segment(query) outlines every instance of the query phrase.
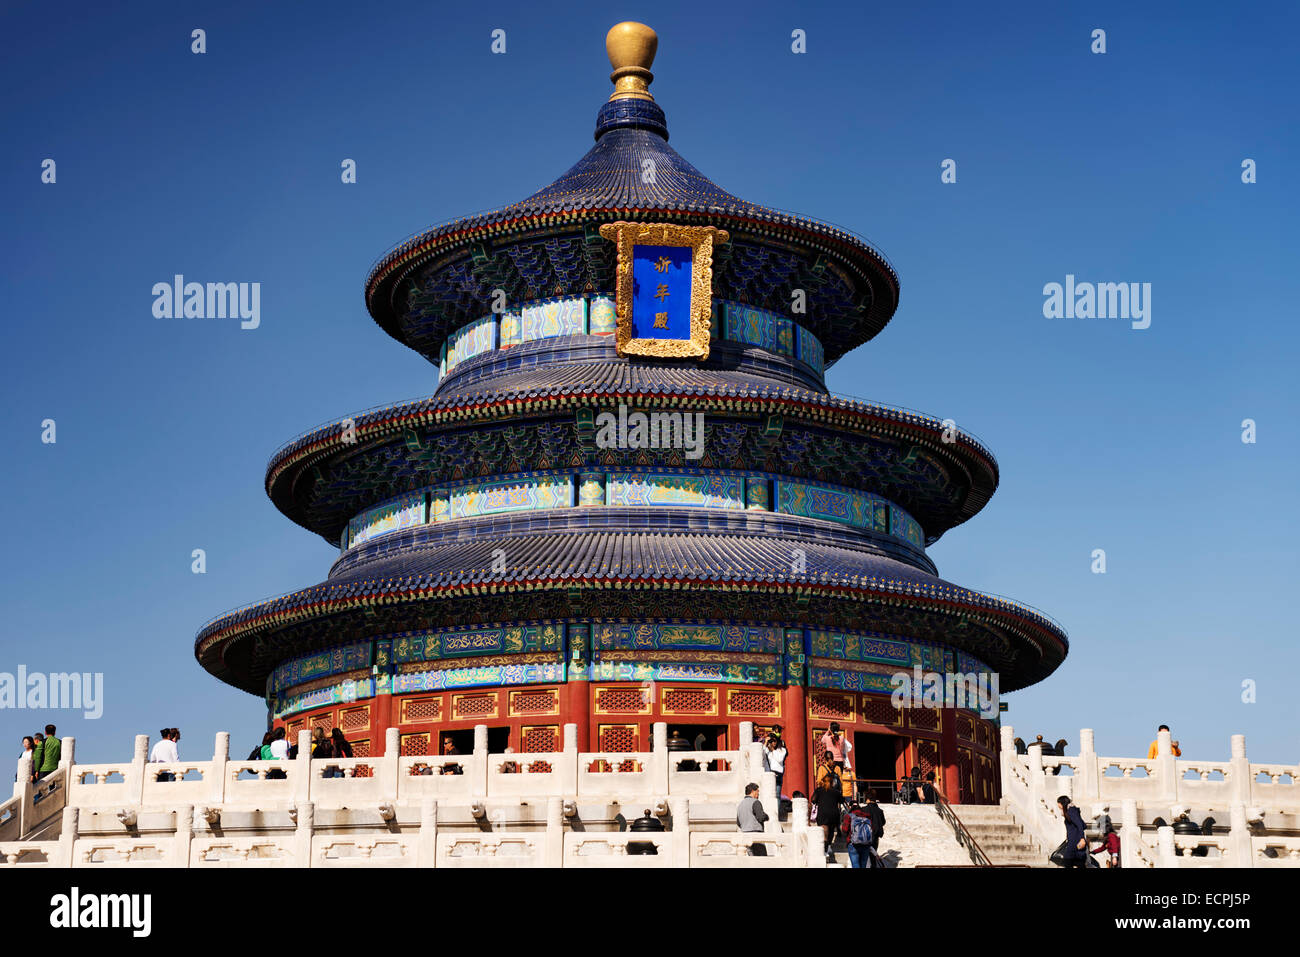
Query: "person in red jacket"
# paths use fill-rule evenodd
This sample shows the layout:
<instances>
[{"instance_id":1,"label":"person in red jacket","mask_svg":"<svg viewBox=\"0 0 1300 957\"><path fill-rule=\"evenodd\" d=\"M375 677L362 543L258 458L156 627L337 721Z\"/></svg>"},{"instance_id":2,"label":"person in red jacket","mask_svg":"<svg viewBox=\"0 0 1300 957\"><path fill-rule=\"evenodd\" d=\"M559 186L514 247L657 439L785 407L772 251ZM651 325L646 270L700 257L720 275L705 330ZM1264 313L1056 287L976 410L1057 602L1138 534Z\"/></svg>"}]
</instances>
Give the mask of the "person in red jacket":
<instances>
[{"instance_id":1,"label":"person in red jacket","mask_svg":"<svg viewBox=\"0 0 1300 957\"><path fill-rule=\"evenodd\" d=\"M1120 839L1118 834L1114 831L1113 827L1108 825L1101 845L1090 853L1094 854L1107 853L1107 867L1115 868L1121 866L1120 851Z\"/></svg>"}]
</instances>

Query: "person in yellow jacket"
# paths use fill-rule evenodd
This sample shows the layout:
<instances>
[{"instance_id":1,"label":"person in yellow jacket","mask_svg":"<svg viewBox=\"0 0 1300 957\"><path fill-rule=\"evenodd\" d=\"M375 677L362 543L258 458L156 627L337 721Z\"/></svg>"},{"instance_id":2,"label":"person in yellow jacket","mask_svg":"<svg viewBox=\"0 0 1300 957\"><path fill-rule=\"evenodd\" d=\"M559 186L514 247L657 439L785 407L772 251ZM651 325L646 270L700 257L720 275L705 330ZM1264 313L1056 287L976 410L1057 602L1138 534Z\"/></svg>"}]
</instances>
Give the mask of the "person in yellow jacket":
<instances>
[{"instance_id":1,"label":"person in yellow jacket","mask_svg":"<svg viewBox=\"0 0 1300 957\"><path fill-rule=\"evenodd\" d=\"M1157 739L1152 741L1149 747L1148 754L1148 759L1156 759L1158 752L1158 736ZM1173 757L1181 757L1181 752L1177 741L1171 741L1171 749ZM1158 731L1169 731L1170 729L1168 725L1163 724L1159 726Z\"/></svg>"}]
</instances>

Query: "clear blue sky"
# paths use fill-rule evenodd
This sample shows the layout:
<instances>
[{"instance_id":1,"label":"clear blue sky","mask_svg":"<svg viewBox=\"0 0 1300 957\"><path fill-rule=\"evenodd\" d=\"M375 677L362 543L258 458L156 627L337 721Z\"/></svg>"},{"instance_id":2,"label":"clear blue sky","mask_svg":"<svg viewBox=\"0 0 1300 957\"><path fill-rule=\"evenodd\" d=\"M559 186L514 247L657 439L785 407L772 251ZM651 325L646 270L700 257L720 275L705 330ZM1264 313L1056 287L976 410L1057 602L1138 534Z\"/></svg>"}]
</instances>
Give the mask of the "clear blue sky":
<instances>
[{"instance_id":1,"label":"clear blue sky","mask_svg":"<svg viewBox=\"0 0 1300 957\"><path fill-rule=\"evenodd\" d=\"M994 449L1003 483L987 508L931 550L944 578L1042 607L1068 628L1073 650L1053 678L1008 698L1016 733L1077 741L1079 727L1094 727L1102 754L1142 753L1158 722L1170 723L1187 756L1227 759L1230 733L1243 732L1254 761L1300 761L1295 731L1297 390L1298 13L1294 4L936 4L565 4L160 3L55 5L8 3L0 21L4 144L0 157L5 366L1 480L8 531L0 555L1 669L104 671L105 716L55 715L89 761L127 758L132 734L179 724L184 755L204 758L221 728L243 754L265 726L261 702L211 679L192 658L194 632L216 612L319 582L335 550L275 512L261 488L268 453L301 430L360 409L431 392L437 371L383 334L363 310L362 284L371 261L408 234L462 214L516 201L560 174L590 146L596 112L610 90L603 35L619 19L646 20L661 34L653 92L667 113L672 145L721 186L747 199L842 223L882 247L902 275L901 309L883 333L830 371L831 389L954 419ZM155 320L150 287L178 272L200 281L262 282L261 328L242 332L234 321ZM1152 327L1135 332L1124 321L1044 319L1042 287L1070 273L1082 280L1152 283ZM14 751L45 716L0 710L0 743ZM358 161L358 184L340 184L342 159ZM207 54L190 54L192 28L207 30ZM40 444L42 419L57 420L57 445ZM190 573L192 549L207 550L207 575ZM492 29L507 30L507 54L490 54ZM1258 184L1241 184L1242 159L1258 162ZM1090 53L1092 29L1107 30L1107 54ZM40 183L42 159L57 160L57 184ZM957 160L958 183L940 184L943 159ZM1257 445L1239 440L1244 417L1258 422ZM793 29L807 30L807 54L789 52ZM1094 548L1106 549L1108 573L1090 573ZM1241 703L1242 680L1257 681L1257 703Z\"/></svg>"}]
</instances>

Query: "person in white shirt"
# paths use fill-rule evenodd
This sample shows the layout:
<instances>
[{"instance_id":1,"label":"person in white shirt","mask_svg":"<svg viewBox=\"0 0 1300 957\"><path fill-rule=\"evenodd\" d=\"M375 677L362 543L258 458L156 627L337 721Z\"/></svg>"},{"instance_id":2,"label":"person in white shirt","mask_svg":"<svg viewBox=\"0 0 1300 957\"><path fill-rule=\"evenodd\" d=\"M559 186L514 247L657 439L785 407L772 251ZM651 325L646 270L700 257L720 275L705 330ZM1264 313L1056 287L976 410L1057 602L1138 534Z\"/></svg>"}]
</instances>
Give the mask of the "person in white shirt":
<instances>
[{"instance_id":1,"label":"person in white shirt","mask_svg":"<svg viewBox=\"0 0 1300 957\"><path fill-rule=\"evenodd\" d=\"M161 737L151 750L149 761L153 763L162 763L167 764L179 762L179 758L177 742L179 738L179 730L174 728L165 728L160 732ZM175 774L170 771L160 771L156 780L161 781L175 781Z\"/></svg>"},{"instance_id":2,"label":"person in white shirt","mask_svg":"<svg viewBox=\"0 0 1300 957\"><path fill-rule=\"evenodd\" d=\"M766 737L764 755L764 770L774 772L777 797L780 798L783 781L784 765L788 752L781 738L776 733L771 733Z\"/></svg>"},{"instance_id":3,"label":"person in white shirt","mask_svg":"<svg viewBox=\"0 0 1300 957\"><path fill-rule=\"evenodd\" d=\"M272 759L281 760L288 760L289 746L284 728L278 728L275 732L270 746L271 750Z\"/></svg>"}]
</instances>

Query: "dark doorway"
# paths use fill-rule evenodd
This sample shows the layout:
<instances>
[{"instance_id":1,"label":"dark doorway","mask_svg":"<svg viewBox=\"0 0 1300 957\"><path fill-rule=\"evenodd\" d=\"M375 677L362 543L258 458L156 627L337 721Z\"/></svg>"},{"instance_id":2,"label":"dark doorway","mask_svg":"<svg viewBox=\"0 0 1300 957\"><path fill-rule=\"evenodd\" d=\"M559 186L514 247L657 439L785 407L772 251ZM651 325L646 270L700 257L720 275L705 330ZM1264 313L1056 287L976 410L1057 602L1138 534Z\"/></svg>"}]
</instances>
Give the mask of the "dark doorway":
<instances>
[{"instance_id":1,"label":"dark doorway","mask_svg":"<svg viewBox=\"0 0 1300 957\"><path fill-rule=\"evenodd\" d=\"M851 756L854 766L855 776L861 781L865 780L873 783L864 786L869 788L879 802L886 803L891 801L892 787L888 782L900 776L898 761L906 740L900 736L856 731L853 742L854 747ZM865 790L858 797L866 798Z\"/></svg>"},{"instance_id":2,"label":"dark doorway","mask_svg":"<svg viewBox=\"0 0 1300 957\"><path fill-rule=\"evenodd\" d=\"M438 753L444 755L451 754L468 755L473 752L474 737L473 728L451 731L443 731L439 733Z\"/></svg>"},{"instance_id":3,"label":"dark doorway","mask_svg":"<svg viewBox=\"0 0 1300 957\"><path fill-rule=\"evenodd\" d=\"M443 731L439 733L439 754L453 753L448 746L449 742L455 749L455 753L466 755L473 753L474 739L474 730L470 729ZM487 732L488 753L503 753L510 744L510 727L488 727Z\"/></svg>"},{"instance_id":4,"label":"dark doorway","mask_svg":"<svg viewBox=\"0 0 1300 957\"><path fill-rule=\"evenodd\" d=\"M690 751L709 751L726 750L727 725L700 725L670 724L668 728L669 740L682 739L690 744ZM677 766L679 771L710 770L727 770L721 767L718 760L714 759L702 766L696 762L682 762ZM669 749L673 751L674 745L669 743Z\"/></svg>"},{"instance_id":5,"label":"dark doorway","mask_svg":"<svg viewBox=\"0 0 1300 957\"><path fill-rule=\"evenodd\" d=\"M668 724L668 732L670 740L675 735L689 742L692 750L726 750L727 725L702 725Z\"/></svg>"}]
</instances>

